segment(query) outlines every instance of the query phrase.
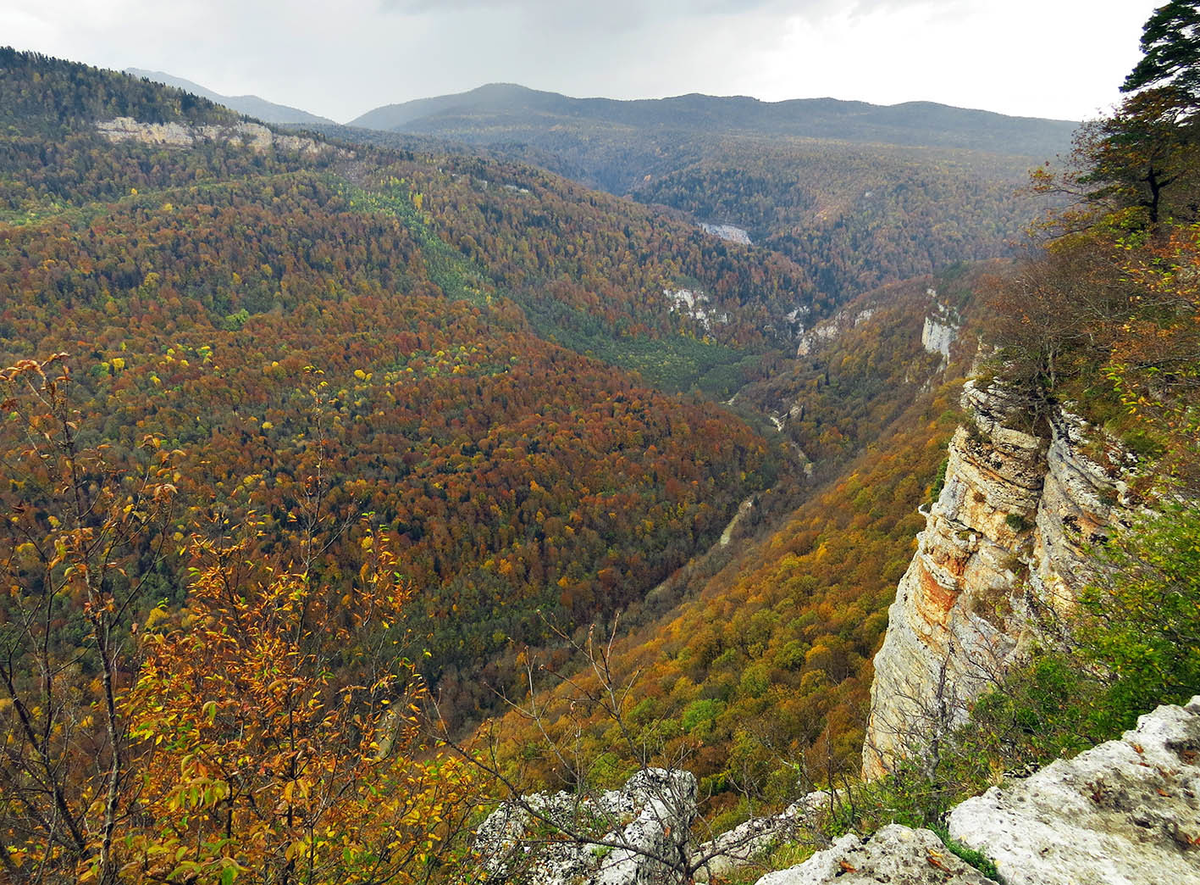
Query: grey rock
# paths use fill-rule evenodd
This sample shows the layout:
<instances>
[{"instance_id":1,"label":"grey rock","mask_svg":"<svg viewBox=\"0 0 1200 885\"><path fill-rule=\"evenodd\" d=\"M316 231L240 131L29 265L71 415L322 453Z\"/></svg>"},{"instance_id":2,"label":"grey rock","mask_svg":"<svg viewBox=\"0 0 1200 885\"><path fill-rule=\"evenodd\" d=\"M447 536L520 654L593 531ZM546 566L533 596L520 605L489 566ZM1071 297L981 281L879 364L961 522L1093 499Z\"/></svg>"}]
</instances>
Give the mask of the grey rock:
<instances>
[{"instance_id":1,"label":"grey rock","mask_svg":"<svg viewBox=\"0 0 1200 885\"><path fill-rule=\"evenodd\" d=\"M1022 423L1024 406L998 386L983 389L972 383L964 385L963 402L972 423L958 430L950 443L945 483L918 537L918 550L898 586L882 648L876 657L863 771L866 778L879 777L900 758L920 758L933 743L964 720L970 702L999 679L1039 636L1035 610L1066 613L1092 574L1093 562L1085 549L1099 537L1130 521L1135 508L1125 478L1132 462L1121 447L1065 409L1056 409L1044 437L1015 428Z\"/></svg>"},{"instance_id":2,"label":"grey rock","mask_svg":"<svg viewBox=\"0 0 1200 885\"><path fill-rule=\"evenodd\" d=\"M595 797L582 797L564 792L552 795L538 794L524 797L523 803L506 803L490 815L476 831L475 849L483 860L483 869L490 883L526 883L532 885L656 885L671 880L672 868L683 865L696 812L696 779L687 771L646 768L629 780L621 790L607 792Z\"/></svg>"},{"instance_id":3,"label":"grey rock","mask_svg":"<svg viewBox=\"0 0 1200 885\"><path fill-rule=\"evenodd\" d=\"M813 821L830 801L830 794L826 791L814 791L779 814L754 818L709 841L700 844L692 853L692 866L698 866L695 876L696 881L701 883L727 877L738 871L761 863L774 848L783 843L803 838L806 823Z\"/></svg>"},{"instance_id":4,"label":"grey rock","mask_svg":"<svg viewBox=\"0 0 1200 885\"><path fill-rule=\"evenodd\" d=\"M949 831L955 839L990 856L1008 885L1073 885L1090 882L1111 885L1200 885L1200 695L1184 707L1167 705L1139 718L1137 728L1068 760L1059 760L1026 779L1004 787L994 787L981 796L963 802L949 816Z\"/></svg>"},{"instance_id":5,"label":"grey rock","mask_svg":"<svg viewBox=\"0 0 1200 885\"><path fill-rule=\"evenodd\" d=\"M898 885L989 885L990 881L950 852L933 832L923 829L912 829L899 825L888 825L866 840L854 834L843 835L831 848L817 853L797 867L768 874L759 880L758 885L876 885L883 882Z\"/></svg>"},{"instance_id":6,"label":"grey rock","mask_svg":"<svg viewBox=\"0 0 1200 885\"><path fill-rule=\"evenodd\" d=\"M278 133L260 123L244 122L228 125L193 125L176 122L162 123L141 122L129 117L117 117L112 120L99 122L95 125L100 133L114 143L128 141L172 147L191 147L197 144L212 142L241 146L256 152L263 152L271 149L311 155L329 151L345 157L353 157L353 152L321 143L311 138Z\"/></svg>"}]
</instances>

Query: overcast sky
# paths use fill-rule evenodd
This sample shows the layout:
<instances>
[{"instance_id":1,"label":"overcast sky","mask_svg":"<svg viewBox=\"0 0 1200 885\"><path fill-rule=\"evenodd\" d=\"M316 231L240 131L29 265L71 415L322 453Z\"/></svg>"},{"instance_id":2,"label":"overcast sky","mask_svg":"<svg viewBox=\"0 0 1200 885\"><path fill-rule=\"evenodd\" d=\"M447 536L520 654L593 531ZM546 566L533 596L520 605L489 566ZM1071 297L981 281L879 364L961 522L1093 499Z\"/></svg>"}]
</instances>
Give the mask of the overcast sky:
<instances>
[{"instance_id":1,"label":"overcast sky","mask_svg":"<svg viewBox=\"0 0 1200 885\"><path fill-rule=\"evenodd\" d=\"M141 67L185 77L222 94L252 93L344 122L378 105L469 89L487 82L511 82L577 96L658 97L694 92L752 95L767 100L829 96L884 104L923 99L1020 115L1083 119L1118 100L1118 84L1137 61L1141 25L1161 0L630 0L122 0L0 0L0 42L112 68Z\"/></svg>"}]
</instances>

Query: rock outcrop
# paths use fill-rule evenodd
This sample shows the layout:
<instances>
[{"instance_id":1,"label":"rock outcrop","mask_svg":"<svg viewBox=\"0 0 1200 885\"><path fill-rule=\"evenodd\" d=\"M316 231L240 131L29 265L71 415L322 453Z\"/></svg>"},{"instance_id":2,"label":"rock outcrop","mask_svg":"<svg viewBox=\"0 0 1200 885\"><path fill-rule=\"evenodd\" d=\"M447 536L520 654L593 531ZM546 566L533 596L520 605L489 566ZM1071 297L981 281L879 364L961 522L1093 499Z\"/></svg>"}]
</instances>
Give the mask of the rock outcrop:
<instances>
[{"instance_id":1,"label":"rock outcrop","mask_svg":"<svg viewBox=\"0 0 1200 885\"><path fill-rule=\"evenodd\" d=\"M957 338L962 321L957 312L950 307L936 300L937 291L929 287L925 293L935 300L932 309L925 319L922 331L922 346L927 352L940 354L944 361L948 361L951 347Z\"/></svg>"},{"instance_id":2,"label":"rock outcrop","mask_svg":"<svg viewBox=\"0 0 1200 885\"><path fill-rule=\"evenodd\" d=\"M490 883L520 882L535 885L648 885L662 881L672 869L686 862L689 837L696 814L696 779L688 771L645 769L631 778L621 790L608 792L591 799L563 792L554 795L536 794L498 808L478 828L475 846L483 861L483 869Z\"/></svg>"},{"instance_id":3,"label":"rock outcrop","mask_svg":"<svg viewBox=\"0 0 1200 885\"><path fill-rule=\"evenodd\" d=\"M1066 610L1087 578L1089 560L1083 550L1114 523L1127 521L1133 510L1122 474L1128 457L1114 444L1105 441L1098 456L1086 454L1088 426L1066 410L1057 410L1039 433L1017 428L1027 419L1022 406L996 385L984 390L968 382L962 397L971 422L957 431L950 444L944 485L918 538L918 549L898 588L883 646L877 655L863 768L864 777L877 777L898 757L917 756L965 717L968 702L996 680L1036 635L1039 610Z\"/></svg>"},{"instance_id":4,"label":"rock outcrop","mask_svg":"<svg viewBox=\"0 0 1200 885\"><path fill-rule=\"evenodd\" d=\"M727 241L749 246L753 244L747 231L734 225L713 223L701 223L700 227L705 232Z\"/></svg>"},{"instance_id":5,"label":"rock outcrop","mask_svg":"<svg viewBox=\"0 0 1200 885\"><path fill-rule=\"evenodd\" d=\"M1112 885L1200 885L1200 695L1186 707L1163 706L1139 719L1137 728L1068 760L1057 761L1014 786L996 787L959 805L949 816L951 837L989 856L1008 885L1072 885L1091 882Z\"/></svg>"},{"instance_id":6,"label":"rock outcrop","mask_svg":"<svg viewBox=\"0 0 1200 885\"><path fill-rule=\"evenodd\" d=\"M791 805L780 814L753 818L709 841L700 844L691 854L696 882L703 883L726 878L740 870L753 866L763 861L772 849L785 842L793 842L802 838L805 826L817 820L830 801L830 794L826 791L814 791Z\"/></svg>"},{"instance_id":7,"label":"rock outcrop","mask_svg":"<svg viewBox=\"0 0 1200 885\"><path fill-rule=\"evenodd\" d=\"M211 142L240 145L257 152L263 152L271 149L313 155L328 151L336 151L339 155L352 156L351 152L322 143L310 138L278 133L260 123L244 122L228 125L191 125L177 122L161 123L140 122L130 117L118 117L112 120L96 123L98 131L112 142L134 141L147 144L175 147L191 147L197 144Z\"/></svg>"},{"instance_id":8,"label":"rock outcrop","mask_svg":"<svg viewBox=\"0 0 1200 885\"><path fill-rule=\"evenodd\" d=\"M865 839L854 834L843 835L830 849L819 852L797 867L769 874L760 879L758 885L824 885L831 882L840 885L876 885L883 882L898 885L993 885L991 881L951 853L934 833L925 829L916 830L900 825L889 825Z\"/></svg>"},{"instance_id":9,"label":"rock outcrop","mask_svg":"<svg viewBox=\"0 0 1200 885\"><path fill-rule=\"evenodd\" d=\"M949 814L949 834L957 843L985 855L1008 885L1200 885L1200 699L1198 695L1185 707L1165 705L1139 719L1137 728L1068 760L1059 760L1030 776L963 802ZM932 832L891 825L865 840L852 833L793 869L767 874L758 885L861 885L872 883L991 883L952 854Z\"/></svg>"}]
</instances>

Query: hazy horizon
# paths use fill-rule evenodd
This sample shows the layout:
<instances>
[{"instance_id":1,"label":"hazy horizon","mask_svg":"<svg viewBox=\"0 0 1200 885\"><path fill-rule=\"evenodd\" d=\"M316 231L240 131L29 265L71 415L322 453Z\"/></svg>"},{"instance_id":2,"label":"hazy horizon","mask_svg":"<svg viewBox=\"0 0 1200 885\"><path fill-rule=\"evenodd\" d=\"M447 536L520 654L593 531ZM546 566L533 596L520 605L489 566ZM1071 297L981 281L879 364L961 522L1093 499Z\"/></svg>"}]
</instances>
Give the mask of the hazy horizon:
<instances>
[{"instance_id":1,"label":"hazy horizon","mask_svg":"<svg viewBox=\"0 0 1200 885\"><path fill-rule=\"evenodd\" d=\"M121 70L135 68L166 73L226 96L252 95L345 123L378 106L467 91L489 83L508 83L578 97L649 99L692 94L753 97L765 101L828 97L884 105L923 101L1027 117L1074 120L1090 118L1119 99L1118 86L1139 56L1137 36L1158 1L1015 0L1001 8L985 0L859 0L850 4L824 0L641 0L615 0L603 6L558 0L350 0L333 11L314 0L248 2L182 0L171 5L139 0L99 0L82 8L70 0L46 0L35 9L13 0L0 0L0 31L12 46Z\"/></svg>"}]
</instances>

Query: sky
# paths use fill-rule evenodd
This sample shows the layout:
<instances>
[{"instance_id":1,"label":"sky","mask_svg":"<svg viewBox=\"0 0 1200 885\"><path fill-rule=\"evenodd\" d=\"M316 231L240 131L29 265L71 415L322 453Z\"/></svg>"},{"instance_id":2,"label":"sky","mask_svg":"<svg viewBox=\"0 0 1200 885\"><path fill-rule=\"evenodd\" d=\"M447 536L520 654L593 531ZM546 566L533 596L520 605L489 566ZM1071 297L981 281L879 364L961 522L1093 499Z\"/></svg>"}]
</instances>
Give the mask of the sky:
<instances>
[{"instance_id":1,"label":"sky","mask_svg":"<svg viewBox=\"0 0 1200 885\"><path fill-rule=\"evenodd\" d=\"M379 105L468 90L488 82L510 82L581 97L649 98L697 92L775 100L828 96L884 104L923 99L1016 115L1078 120L1096 116L1119 99L1118 86L1138 59L1141 27L1160 0L612 0L96 0L0 0L0 43L111 68L135 67L166 72L227 95L253 94L345 122Z\"/></svg>"}]
</instances>

